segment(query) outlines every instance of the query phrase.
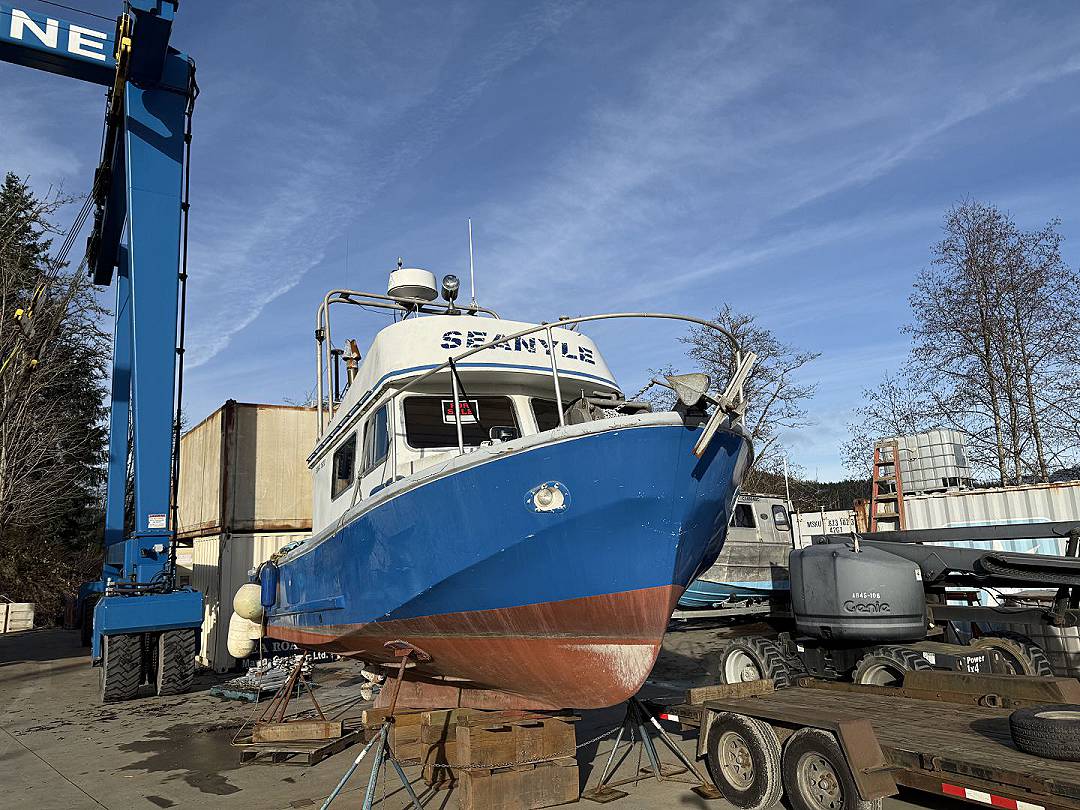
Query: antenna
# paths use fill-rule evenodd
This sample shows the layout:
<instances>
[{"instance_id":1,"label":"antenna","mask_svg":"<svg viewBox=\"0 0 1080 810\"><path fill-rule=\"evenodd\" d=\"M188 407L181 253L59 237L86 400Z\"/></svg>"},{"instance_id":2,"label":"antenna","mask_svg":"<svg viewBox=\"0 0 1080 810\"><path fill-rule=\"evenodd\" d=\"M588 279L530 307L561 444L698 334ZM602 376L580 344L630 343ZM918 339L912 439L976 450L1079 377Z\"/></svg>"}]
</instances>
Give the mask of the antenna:
<instances>
[{"instance_id":1,"label":"antenna","mask_svg":"<svg viewBox=\"0 0 1080 810\"><path fill-rule=\"evenodd\" d=\"M474 308L477 304L475 292L474 263L472 229L471 218L467 218L468 228L469 250L469 257L470 261L469 266L471 304Z\"/></svg>"}]
</instances>

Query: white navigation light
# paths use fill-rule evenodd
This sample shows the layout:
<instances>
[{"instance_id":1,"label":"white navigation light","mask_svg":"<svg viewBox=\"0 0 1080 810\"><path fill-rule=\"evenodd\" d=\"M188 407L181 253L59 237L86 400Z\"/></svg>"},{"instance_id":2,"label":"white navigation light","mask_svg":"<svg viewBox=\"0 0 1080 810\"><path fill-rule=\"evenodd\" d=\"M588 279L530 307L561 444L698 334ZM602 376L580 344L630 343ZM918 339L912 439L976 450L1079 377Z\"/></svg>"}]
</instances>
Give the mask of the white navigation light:
<instances>
[{"instance_id":1,"label":"white navigation light","mask_svg":"<svg viewBox=\"0 0 1080 810\"><path fill-rule=\"evenodd\" d=\"M460 285L459 280L456 275L449 274L444 277L442 283L442 296L448 303L452 303L457 297Z\"/></svg>"},{"instance_id":2,"label":"white navigation light","mask_svg":"<svg viewBox=\"0 0 1080 810\"><path fill-rule=\"evenodd\" d=\"M411 299L425 301L432 301L438 298L438 289L435 275L429 271L418 268L405 268L400 267L390 274L388 286L388 295L393 298Z\"/></svg>"}]
</instances>

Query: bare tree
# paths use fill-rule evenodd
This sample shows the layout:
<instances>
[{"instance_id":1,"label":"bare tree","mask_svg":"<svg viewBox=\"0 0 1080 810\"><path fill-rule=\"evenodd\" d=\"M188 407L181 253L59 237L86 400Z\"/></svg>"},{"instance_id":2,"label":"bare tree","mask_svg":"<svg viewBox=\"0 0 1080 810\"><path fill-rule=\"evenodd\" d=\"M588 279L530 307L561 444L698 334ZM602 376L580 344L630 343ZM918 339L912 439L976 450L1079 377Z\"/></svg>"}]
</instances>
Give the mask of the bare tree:
<instances>
[{"instance_id":1,"label":"bare tree","mask_svg":"<svg viewBox=\"0 0 1080 810\"><path fill-rule=\"evenodd\" d=\"M747 430L754 443L755 462L744 488L751 489L764 482L763 473L780 474L785 453L782 443L784 432L796 430L810 424L805 408L806 401L813 396L815 385L799 381L797 372L817 357L820 353L802 351L783 343L769 330L756 324L754 316L736 312L726 304L713 321L731 332L743 350L754 352L758 359L745 385L747 407L745 421ZM714 330L699 326L680 340L689 345L687 355L717 383L727 382L734 374L736 363L730 342ZM670 367L654 373L673 373Z\"/></svg>"},{"instance_id":2,"label":"bare tree","mask_svg":"<svg viewBox=\"0 0 1080 810\"><path fill-rule=\"evenodd\" d=\"M849 438L841 447L841 458L845 467L855 475L867 479L871 477L874 444L878 439L913 434L935 427L930 404L927 399L908 379L909 375L902 369L899 374L885 374L880 384L875 388L862 390L863 405L855 409L856 420L848 424Z\"/></svg>"},{"instance_id":3,"label":"bare tree","mask_svg":"<svg viewBox=\"0 0 1080 810\"><path fill-rule=\"evenodd\" d=\"M995 206L968 200L947 211L943 225L943 238L933 248L931 264L918 275L909 299L914 321L904 330L912 339L911 355L899 378L886 378L881 388L866 393L868 404L861 409L843 451L850 470L863 472L859 454L870 459L869 438L946 426L964 431L969 436L968 451L977 475L992 474L1003 484L1049 479L1052 470L1074 463L1080 443L1080 426L1073 402L1078 394L1077 361L1080 356L1080 276L1063 261L1056 219L1040 229L1025 231ZM898 430L905 421L910 430Z\"/></svg>"}]
</instances>

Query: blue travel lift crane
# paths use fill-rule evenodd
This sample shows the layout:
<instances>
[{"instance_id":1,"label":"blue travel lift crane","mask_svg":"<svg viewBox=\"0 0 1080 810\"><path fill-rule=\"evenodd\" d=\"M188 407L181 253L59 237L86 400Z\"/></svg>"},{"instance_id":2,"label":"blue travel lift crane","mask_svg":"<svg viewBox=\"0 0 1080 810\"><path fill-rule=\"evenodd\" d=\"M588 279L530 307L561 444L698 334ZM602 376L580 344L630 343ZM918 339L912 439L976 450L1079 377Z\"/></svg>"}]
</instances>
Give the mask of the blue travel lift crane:
<instances>
[{"instance_id":1,"label":"blue travel lift crane","mask_svg":"<svg viewBox=\"0 0 1080 810\"><path fill-rule=\"evenodd\" d=\"M191 684L203 615L202 594L175 586L176 491L179 443L178 403L182 389L183 328L186 243L187 183L191 112L197 90L192 59L168 45L178 0L128 0L111 33L0 3L0 59L108 87L106 127L92 194L96 214L87 246L87 267L95 284L108 287L116 276L116 301L103 566L100 580L82 586L79 601L93 605L92 662L100 666L103 702L132 699L145 682L155 686L158 695L182 694ZM125 514L129 426L134 478L134 515ZM125 532L125 517L135 529Z\"/></svg>"}]
</instances>

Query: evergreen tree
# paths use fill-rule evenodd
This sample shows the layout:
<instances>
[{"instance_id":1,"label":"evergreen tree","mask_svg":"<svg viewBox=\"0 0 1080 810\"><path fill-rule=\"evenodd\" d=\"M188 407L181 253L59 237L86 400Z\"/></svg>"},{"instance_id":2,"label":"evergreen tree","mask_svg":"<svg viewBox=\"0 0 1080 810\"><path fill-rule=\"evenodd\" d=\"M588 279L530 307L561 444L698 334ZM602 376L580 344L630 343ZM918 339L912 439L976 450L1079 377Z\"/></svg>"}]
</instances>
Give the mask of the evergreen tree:
<instances>
[{"instance_id":1,"label":"evergreen tree","mask_svg":"<svg viewBox=\"0 0 1080 810\"><path fill-rule=\"evenodd\" d=\"M56 231L49 218L66 202L53 192L40 199L24 181L9 172L0 189L0 471L0 593L18 601L35 601L39 617L50 618L59 615L65 595L73 593L80 582L95 574L100 555L102 504L107 434L105 400L110 337L98 326L104 314L86 274L58 265L49 254Z\"/></svg>"}]
</instances>

